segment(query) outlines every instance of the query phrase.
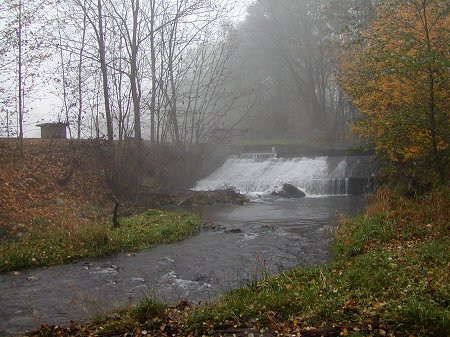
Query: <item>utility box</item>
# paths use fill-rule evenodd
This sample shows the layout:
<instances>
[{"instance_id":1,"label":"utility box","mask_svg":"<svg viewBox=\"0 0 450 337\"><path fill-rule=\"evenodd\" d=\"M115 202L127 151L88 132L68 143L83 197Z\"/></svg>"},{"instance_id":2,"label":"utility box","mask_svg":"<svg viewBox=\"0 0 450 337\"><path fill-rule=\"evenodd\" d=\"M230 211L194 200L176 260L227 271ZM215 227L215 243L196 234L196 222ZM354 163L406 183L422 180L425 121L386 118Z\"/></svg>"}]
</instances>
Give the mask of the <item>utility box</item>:
<instances>
[{"instance_id":1,"label":"utility box","mask_svg":"<svg viewBox=\"0 0 450 337\"><path fill-rule=\"evenodd\" d=\"M38 124L37 126L41 128L41 138L44 139L65 139L67 138L67 134L66 129L68 125L67 123L59 122L55 123L48 123Z\"/></svg>"}]
</instances>

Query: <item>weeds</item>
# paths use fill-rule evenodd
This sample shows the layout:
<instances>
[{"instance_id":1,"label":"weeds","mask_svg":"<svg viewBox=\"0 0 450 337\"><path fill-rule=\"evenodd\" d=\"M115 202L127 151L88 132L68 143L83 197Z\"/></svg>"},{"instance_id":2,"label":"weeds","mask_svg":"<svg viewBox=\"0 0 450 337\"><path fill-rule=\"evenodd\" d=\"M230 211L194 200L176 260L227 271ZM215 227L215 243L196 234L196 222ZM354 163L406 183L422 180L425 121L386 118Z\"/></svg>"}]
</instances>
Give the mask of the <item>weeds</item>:
<instances>
[{"instance_id":1,"label":"weeds","mask_svg":"<svg viewBox=\"0 0 450 337\"><path fill-rule=\"evenodd\" d=\"M157 318L162 318L165 316L165 312L167 308L166 304L156 299L148 294L144 296L132 310L132 316L136 318L140 323L145 323L153 320Z\"/></svg>"}]
</instances>

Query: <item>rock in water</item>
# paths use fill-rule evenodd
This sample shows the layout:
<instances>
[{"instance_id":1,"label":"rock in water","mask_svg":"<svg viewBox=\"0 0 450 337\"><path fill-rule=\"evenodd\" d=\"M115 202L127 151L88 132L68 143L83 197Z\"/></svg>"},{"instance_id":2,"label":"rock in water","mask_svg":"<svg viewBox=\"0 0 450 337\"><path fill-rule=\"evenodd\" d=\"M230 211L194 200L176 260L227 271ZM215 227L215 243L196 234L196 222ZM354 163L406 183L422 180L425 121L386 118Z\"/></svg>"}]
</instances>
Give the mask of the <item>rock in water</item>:
<instances>
[{"instance_id":1,"label":"rock in water","mask_svg":"<svg viewBox=\"0 0 450 337\"><path fill-rule=\"evenodd\" d=\"M242 233L242 230L240 229L227 229L229 230L225 230L224 233L229 234L235 234Z\"/></svg>"},{"instance_id":2,"label":"rock in water","mask_svg":"<svg viewBox=\"0 0 450 337\"><path fill-rule=\"evenodd\" d=\"M284 184L282 188L282 189L284 193L285 197L292 198L300 198L305 197L305 193L296 187L290 184Z\"/></svg>"}]
</instances>

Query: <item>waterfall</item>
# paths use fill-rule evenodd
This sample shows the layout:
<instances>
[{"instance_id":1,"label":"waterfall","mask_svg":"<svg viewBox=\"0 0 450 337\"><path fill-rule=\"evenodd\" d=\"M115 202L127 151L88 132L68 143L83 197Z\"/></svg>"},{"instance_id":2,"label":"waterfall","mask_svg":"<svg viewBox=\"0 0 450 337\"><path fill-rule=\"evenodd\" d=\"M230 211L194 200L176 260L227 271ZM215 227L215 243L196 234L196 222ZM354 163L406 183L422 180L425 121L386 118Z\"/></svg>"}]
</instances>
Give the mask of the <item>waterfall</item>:
<instances>
[{"instance_id":1,"label":"waterfall","mask_svg":"<svg viewBox=\"0 0 450 337\"><path fill-rule=\"evenodd\" d=\"M291 184L301 189L308 195L336 195L348 194L349 188L349 180L353 179L352 172L356 171L355 166L362 162L361 157L352 158L346 157L310 157L288 158L277 158L273 153L249 154L229 157L222 166L209 176L199 181L194 190L213 190L233 187L242 193L270 193L275 190L280 190L285 183ZM365 180L368 178L356 178Z\"/></svg>"}]
</instances>

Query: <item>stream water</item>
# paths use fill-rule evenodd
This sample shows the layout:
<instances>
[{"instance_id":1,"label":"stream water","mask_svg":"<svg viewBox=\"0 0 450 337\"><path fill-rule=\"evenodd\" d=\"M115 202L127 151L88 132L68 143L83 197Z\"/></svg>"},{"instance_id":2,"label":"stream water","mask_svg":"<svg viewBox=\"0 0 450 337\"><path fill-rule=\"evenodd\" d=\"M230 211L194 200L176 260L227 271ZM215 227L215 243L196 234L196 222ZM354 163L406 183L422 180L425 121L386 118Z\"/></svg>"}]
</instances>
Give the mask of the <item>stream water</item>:
<instances>
[{"instance_id":1,"label":"stream water","mask_svg":"<svg viewBox=\"0 0 450 337\"><path fill-rule=\"evenodd\" d=\"M264 196L256 202L241 206L219 206L201 209L203 220L221 224L220 228L204 230L197 235L179 243L160 246L133 254L127 254L43 269L27 270L17 275L0 274L0 336L11 335L38 327L42 323L59 324L74 320L78 321L94 317L97 313L109 310L114 307L134 303L147 292L171 304L185 299L192 302L206 301L216 298L226 291L244 285L263 272L276 273L300 265L310 265L326 262L330 257L330 248L336 216L340 214L354 215L362 210L364 203L363 196L311 196L301 199L283 199L273 200Z\"/></svg>"}]
</instances>

